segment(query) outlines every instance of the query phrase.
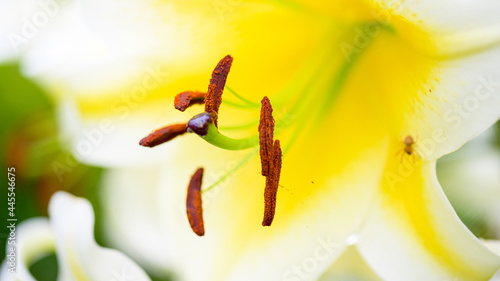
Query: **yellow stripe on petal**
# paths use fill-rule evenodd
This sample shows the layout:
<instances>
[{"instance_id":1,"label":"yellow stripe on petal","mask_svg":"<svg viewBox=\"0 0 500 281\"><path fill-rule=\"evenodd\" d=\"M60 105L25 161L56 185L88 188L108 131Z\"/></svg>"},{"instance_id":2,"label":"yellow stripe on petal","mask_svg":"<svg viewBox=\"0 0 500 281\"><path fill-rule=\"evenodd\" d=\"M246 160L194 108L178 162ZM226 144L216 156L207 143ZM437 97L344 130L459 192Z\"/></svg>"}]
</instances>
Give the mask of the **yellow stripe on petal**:
<instances>
[{"instance_id":1,"label":"yellow stripe on petal","mask_svg":"<svg viewBox=\"0 0 500 281\"><path fill-rule=\"evenodd\" d=\"M416 160L405 154L403 158L395 155L398 149L391 149L389 155L380 192L381 197L377 199L380 209L374 212L362 235L359 246L363 255L382 275L387 280L441 280L447 278L454 280L488 280L500 266L500 258L479 243L476 237L462 224L443 193L435 175L435 162L423 162L416 156Z\"/></svg>"}]
</instances>

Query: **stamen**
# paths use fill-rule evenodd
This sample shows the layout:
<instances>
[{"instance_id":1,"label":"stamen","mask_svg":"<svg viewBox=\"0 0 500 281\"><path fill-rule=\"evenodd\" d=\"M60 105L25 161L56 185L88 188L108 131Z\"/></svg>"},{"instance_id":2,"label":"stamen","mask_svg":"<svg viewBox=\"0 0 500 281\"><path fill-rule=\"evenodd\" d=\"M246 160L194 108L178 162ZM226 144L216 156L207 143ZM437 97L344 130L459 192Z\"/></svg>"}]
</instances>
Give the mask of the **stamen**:
<instances>
[{"instance_id":1,"label":"stamen","mask_svg":"<svg viewBox=\"0 0 500 281\"><path fill-rule=\"evenodd\" d=\"M275 140L273 148L273 156L272 163L270 163L270 174L266 178L266 186L264 195L265 199L265 203L264 218L262 224L264 226L270 226L274 218L276 205L276 200L279 183L282 161L282 153L279 140Z\"/></svg>"},{"instance_id":2,"label":"stamen","mask_svg":"<svg viewBox=\"0 0 500 281\"><path fill-rule=\"evenodd\" d=\"M176 124L174 125L170 125L157 130L156 130L144 138L140 140L139 144L146 147L153 147L163 143L171 140L174 138L187 132L187 128L186 124Z\"/></svg>"},{"instance_id":3,"label":"stamen","mask_svg":"<svg viewBox=\"0 0 500 281\"><path fill-rule=\"evenodd\" d=\"M222 99L222 94L225 86L226 80L232 64L233 58L229 55L220 60L212 73L212 77L205 97L205 112L213 112L218 113L219 107L221 103Z\"/></svg>"},{"instance_id":4,"label":"stamen","mask_svg":"<svg viewBox=\"0 0 500 281\"><path fill-rule=\"evenodd\" d=\"M273 138L275 121L272 115L273 110L269 100L266 95L261 102L262 104L260 116L259 131L260 154L261 160L262 170L261 172L263 176L268 176L270 171L270 164L272 160Z\"/></svg>"},{"instance_id":5,"label":"stamen","mask_svg":"<svg viewBox=\"0 0 500 281\"><path fill-rule=\"evenodd\" d=\"M200 191L201 189L202 179L204 170L203 168L199 168L192 177L188 189L186 203L186 210L189 222L193 232L200 236L204 236L204 225L202 207L202 200Z\"/></svg>"},{"instance_id":6,"label":"stamen","mask_svg":"<svg viewBox=\"0 0 500 281\"><path fill-rule=\"evenodd\" d=\"M272 115L273 110L269 99L266 95L261 102L262 105L261 110L259 128L259 135L260 153L262 169L261 174L266 177L266 185L264 194L265 202L264 218L262 224L264 226L270 226L274 218L275 213L277 190L278 190L282 161L282 152L279 140L275 140L273 144L275 120Z\"/></svg>"},{"instance_id":7,"label":"stamen","mask_svg":"<svg viewBox=\"0 0 500 281\"><path fill-rule=\"evenodd\" d=\"M205 100L205 97L206 93L198 92L186 91L188 92L183 92L179 94L175 97L174 104L175 108L183 112L192 105L195 104L203 104Z\"/></svg>"}]
</instances>

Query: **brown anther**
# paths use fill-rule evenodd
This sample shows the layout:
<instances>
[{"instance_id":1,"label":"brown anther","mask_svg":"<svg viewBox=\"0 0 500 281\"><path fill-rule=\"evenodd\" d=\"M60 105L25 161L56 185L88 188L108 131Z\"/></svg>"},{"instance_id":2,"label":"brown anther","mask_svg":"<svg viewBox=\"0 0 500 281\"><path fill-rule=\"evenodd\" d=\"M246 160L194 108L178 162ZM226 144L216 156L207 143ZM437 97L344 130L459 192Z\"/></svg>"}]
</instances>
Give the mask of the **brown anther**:
<instances>
[{"instance_id":1,"label":"brown anther","mask_svg":"<svg viewBox=\"0 0 500 281\"><path fill-rule=\"evenodd\" d=\"M269 176L266 177L266 184L264 196L265 200L265 205L264 216L262 224L264 226L270 226L274 218L275 213L277 193L278 189L281 170L282 160L282 153L279 140L274 141L273 149L272 162L270 163L270 167Z\"/></svg>"},{"instance_id":2,"label":"brown anther","mask_svg":"<svg viewBox=\"0 0 500 281\"><path fill-rule=\"evenodd\" d=\"M272 115L273 110L269 100L266 95L261 102L262 104L260 116L259 131L259 135L260 153L262 170L261 172L263 176L268 176L270 171L270 164L272 160L273 141L275 121Z\"/></svg>"},{"instance_id":3,"label":"brown anther","mask_svg":"<svg viewBox=\"0 0 500 281\"><path fill-rule=\"evenodd\" d=\"M205 100L205 95L207 94L202 92L198 92L186 91L188 92L183 92L175 96L174 103L175 108L183 112L184 111L192 105L195 104L203 104Z\"/></svg>"},{"instance_id":4,"label":"brown anther","mask_svg":"<svg viewBox=\"0 0 500 281\"><path fill-rule=\"evenodd\" d=\"M149 147L153 147L163 143L171 140L174 138L187 132L187 124L176 124L174 125L170 125L157 130L156 130L147 136L140 140L139 144L143 146Z\"/></svg>"},{"instance_id":5,"label":"brown anther","mask_svg":"<svg viewBox=\"0 0 500 281\"><path fill-rule=\"evenodd\" d=\"M219 107L222 101L222 94L225 86L226 80L232 64L233 59L229 54L219 61L219 62L212 73L208 90L205 96L205 112L213 112L218 113Z\"/></svg>"},{"instance_id":6,"label":"brown anther","mask_svg":"<svg viewBox=\"0 0 500 281\"><path fill-rule=\"evenodd\" d=\"M194 174L191 179L188 188L186 203L186 210L188 219L193 232L200 236L204 236L204 225L202 207L201 188L204 169L200 167Z\"/></svg>"}]
</instances>

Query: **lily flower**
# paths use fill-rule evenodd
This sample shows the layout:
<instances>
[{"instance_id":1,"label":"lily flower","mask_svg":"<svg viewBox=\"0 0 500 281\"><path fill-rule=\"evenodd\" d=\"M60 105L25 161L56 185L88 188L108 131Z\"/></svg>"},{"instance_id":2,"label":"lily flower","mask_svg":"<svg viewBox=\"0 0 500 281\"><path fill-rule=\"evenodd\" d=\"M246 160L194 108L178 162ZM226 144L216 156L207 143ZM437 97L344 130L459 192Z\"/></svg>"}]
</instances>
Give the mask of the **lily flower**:
<instances>
[{"instance_id":1,"label":"lily flower","mask_svg":"<svg viewBox=\"0 0 500 281\"><path fill-rule=\"evenodd\" d=\"M49 210L50 220L46 218L32 218L18 225L14 242L7 245L7 258L2 265L0 280L17 280L21 281L36 280L30 273L29 268L33 262L55 252L57 257L59 270L58 275L58 280L150 280L147 274L132 260L119 251L99 246L93 238L94 226L94 214L90 203L85 199L76 197L65 192L56 192L50 201ZM15 251L9 251L12 247Z\"/></svg>"},{"instance_id":2,"label":"lily flower","mask_svg":"<svg viewBox=\"0 0 500 281\"><path fill-rule=\"evenodd\" d=\"M68 24L53 29L44 41L35 42L22 60L26 74L39 79L61 102L61 126L79 160L109 168L103 187L104 209L110 240L150 271L177 269L184 280L317 280L348 250L383 280L488 280L500 267L500 257L489 250L462 224L441 189L435 171L436 160L460 147L500 119L500 36L499 3L488 1L271 1L180 1L167 3L150 1L88 1L67 4ZM153 149L140 148L136 142L156 128L186 122L202 109L193 106L182 113L172 109L175 95L185 91L206 91L210 74L218 60L229 53L234 59L217 119L219 132L234 139L256 137L262 96L268 96L274 109L275 135L281 142L283 161L274 220L271 227L262 227L265 179L261 174L257 140L252 147L233 151L211 146L195 135L184 135ZM201 238L192 233L185 215L186 188L195 169L200 166L206 170L202 188L205 235Z\"/></svg>"}]
</instances>

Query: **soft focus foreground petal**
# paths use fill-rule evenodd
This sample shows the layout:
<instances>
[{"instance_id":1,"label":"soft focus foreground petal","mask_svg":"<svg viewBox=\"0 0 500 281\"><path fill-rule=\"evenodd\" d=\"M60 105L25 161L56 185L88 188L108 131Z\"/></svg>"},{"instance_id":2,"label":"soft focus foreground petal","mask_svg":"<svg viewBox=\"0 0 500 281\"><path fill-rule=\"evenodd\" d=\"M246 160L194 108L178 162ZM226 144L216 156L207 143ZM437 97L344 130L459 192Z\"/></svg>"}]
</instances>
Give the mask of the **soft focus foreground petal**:
<instances>
[{"instance_id":1,"label":"soft focus foreground petal","mask_svg":"<svg viewBox=\"0 0 500 281\"><path fill-rule=\"evenodd\" d=\"M385 280L452 280L488 280L500 267L500 257L488 250L462 223L447 200L437 180L435 173L435 162L418 162L414 165L404 158L404 165L395 160L388 162L379 198L373 198L379 206L374 210L363 231L358 246L362 255L370 266Z\"/></svg>"},{"instance_id":2,"label":"soft focus foreground petal","mask_svg":"<svg viewBox=\"0 0 500 281\"><path fill-rule=\"evenodd\" d=\"M51 225L54 230L56 243L56 250L60 269L59 274L59 280L119 280L125 278L137 280L150 280L146 273L131 260L120 252L98 246L93 237L94 233L94 214L91 205L87 200L75 197L65 192L57 192L53 196L49 204L49 212L51 219Z\"/></svg>"},{"instance_id":3,"label":"soft focus foreground petal","mask_svg":"<svg viewBox=\"0 0 500 281\"><path fill-rule=\"evenodd\" d=\"M34 218L24 221L18 225L16 231L16 245L7 244L7 254L9 254L9 247L16 247L15 255L16 253L15 261L10 265L6 262L10 261L8 255L3 263L0 275L0 280L9 281L28 281L35 280L29 270L30 266L39 259L53 252L54 250L54 235L50 226L48 219L44 218ZM15 269L15 275L7 270L12 267L13 264Z\"/></svg>"},{"instance_id":4,"label":"soft focus foreground petal","mask_svg":"<svg viewBox=\"0 0 500 281\"><path fill-rule=\"evenodd\" d=\"M405 117L404 131L413 135L417 140L417 150L424 159L434 160L457 149L465 143L495 123L500 117L500 70L498 66L500 61L500 47L465 57L437 62L435 67L430 74L427 80L410 101L410 106Z\"/></svg>"},{"instance_id":5,"label":"soft focus foreground petal","mask_svg":"<svg viewBox=\"0 0 500 281\"><path fill-rule=\"evenodd\" d=\"M500 5L497 1L481 0L477 1L473 0L461 0L457 1L453 0L438 1L426 0L422 1L416 0L407 1L403 0L369 0L378 9L382 9L389 18L395 20L398 18L403 18L405 22L418 26L426 36L430 37L431 44L421 41L422 37L413 37L408 34L402 34L403 37L417 46L422 47L426 51L435 52L435 55L452 56L459 55L463 55L469 52L477 52L490 47L500 45L500 18L497 16L500 11ZM404 29L403 25L396 25L396 28Z\"/></svg>"}]
</instances>

